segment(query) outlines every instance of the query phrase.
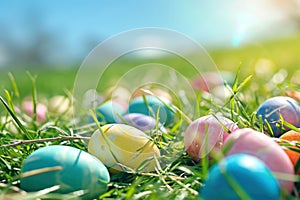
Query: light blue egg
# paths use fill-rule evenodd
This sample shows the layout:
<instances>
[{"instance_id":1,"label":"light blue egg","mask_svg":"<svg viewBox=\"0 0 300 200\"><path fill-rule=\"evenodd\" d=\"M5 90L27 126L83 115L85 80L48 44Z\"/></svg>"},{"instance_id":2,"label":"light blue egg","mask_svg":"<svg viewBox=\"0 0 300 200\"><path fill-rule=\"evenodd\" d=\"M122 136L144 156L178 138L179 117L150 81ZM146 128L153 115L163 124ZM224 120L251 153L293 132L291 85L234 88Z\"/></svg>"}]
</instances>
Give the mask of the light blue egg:
<instances>
[{"instance_id":1,"label":"light blue egg","mask_svg":"<svg viewBox=\"0 0 300 200\"><path fill-rule=\"evenodd\" d=\"M249 155L243 154L238 154L225 158L217 164L213 166L209 172L208 177L204 183L204 186L200 190L200 197L206 200L218 199L227 200L235 200L242 199L246 196L250 199L255 199L259 200L270 199L275 200L280 198L280 189L279 185L277 181L269 169L264 163L255 157ZM241 193L245 195L240 196ZM241 192L237 192L238 189ZM238 188L237 190L236 185Z\"/></svg>"},{"instance_id":2,"label":"light blue egg","mask_svg":"<svg viewBox=\"0 0 300 200\"><path fill-rule=\"evenodd\" d=\"M145 96L146 102L144 101L143 97L140 97L136 98L130 102L129 106L128 113L141 113L156 118L156 116L159 110L159 120L163 125L168 126L173 123L174 119L175 116L173 111L168 108L165 104L167 104L171 109L173 104L169 103L162 103L157 97L151 96ZM152 113L150 109L148 108L151 108L153 112Z\"/></svg>"},{"instance_id":3,"label":"light blue egg","mask_svg":"<svg viewBox=\"0 0 300 200\"><path fill-rule=\"evenodd\" d=\"M81 198L88 199L97 198L107 190L107 185L110 180L110 177L107 168L103 165L101 161L88 153L70 146L55 145L41 148L35 151L26 158L23 164L21 172L23 176L31 172L33 174L21 178L20 183L20 187L27 192L39 191L57 185L61 188L54 192L64 194L82 190L86 193Z\"/></svg>"},{"instance_id":4,"label":"light blue egg","mask_svg":"<svg viewBox=\"0 0 300 200\"><path fill-rule=\"evenodd\" d=\"M107 101L101 105L96 109L95 113L99 122L103 122L107 124L110 123L114 123L118 121L120 115L121 117L126 111L122 105L115 101ZM94 122L93 118L90 115L89 118L89 122Z\"/></svg>"}]
</instances>

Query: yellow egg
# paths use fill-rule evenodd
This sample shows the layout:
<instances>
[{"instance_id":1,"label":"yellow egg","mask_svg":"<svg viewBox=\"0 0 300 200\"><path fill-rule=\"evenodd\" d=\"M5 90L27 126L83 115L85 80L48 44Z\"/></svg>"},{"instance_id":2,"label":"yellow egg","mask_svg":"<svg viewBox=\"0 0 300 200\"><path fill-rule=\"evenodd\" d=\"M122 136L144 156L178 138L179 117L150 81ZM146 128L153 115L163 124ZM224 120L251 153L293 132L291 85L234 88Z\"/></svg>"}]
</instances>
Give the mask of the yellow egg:
<instances>
[{"instance_id":1,"label":"yellow egg","mask_svg":"<svg viewBox=\"0 0 300 200\"><path fill-rule=\"evenodd\" d=\"M160 157L160 152L158 148L150 139L145 133L138 129L124 124L108 124L101 127L103 134L98 130L93 133L89 142L88 147L88 152L95 156L105 164L113 174L114 173L122 171L127 171L131 169L136 170L140 170L143 172L147 172L154 171L156 164L155 157Z\"/></svg>"}]
</instances>

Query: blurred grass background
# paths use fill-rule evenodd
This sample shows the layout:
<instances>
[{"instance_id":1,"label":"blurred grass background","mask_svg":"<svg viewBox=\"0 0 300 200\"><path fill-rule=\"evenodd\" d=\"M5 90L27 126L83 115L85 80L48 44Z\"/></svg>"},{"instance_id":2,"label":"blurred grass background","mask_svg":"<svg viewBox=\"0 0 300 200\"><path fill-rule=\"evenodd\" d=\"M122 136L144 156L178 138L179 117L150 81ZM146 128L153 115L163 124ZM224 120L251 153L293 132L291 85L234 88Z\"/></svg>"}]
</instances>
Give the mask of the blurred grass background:
<instances>
[{"instance_id":1,"label":"blurred grass background","mask_svg":"<svg viewBox=\"0 0 300 200\"><path fill-rule=\"evenodd\" d=\"M300 68L299 50L300 48L300 34L295 34L289 37L262 42L249 44L242 47L234 48L208 50L209 54L217 66L218 70L236 72L240 66L242 76L254 75L253 79L264 84L268 82L267 79L271 77L281 69L287 72L287 81L292 79L295 84L299 84ZM12 86L9 78L8 73L12 73L20 90L21 97L30 95L32 88L31 82L27 72L37 77L36 82L37 93L48 96L63 94L70 90L71 92L80 64L77 65L69 66L35 67L25 67L5 68L1 69L0 77L1 83L1 90L0 94L3 95L3 90L6 89L11 92ZM104 90L115 83L115 81L131 68L137 66L142 63L155 61L172 67L177 70L185 76L190 79L194 77L196 72L192 69L186 61L177 57L168 57L164 58L157 58L153 60L124 60L114 63L106 70L102 80L100 90Z\"/></svg>"}]
</instances>

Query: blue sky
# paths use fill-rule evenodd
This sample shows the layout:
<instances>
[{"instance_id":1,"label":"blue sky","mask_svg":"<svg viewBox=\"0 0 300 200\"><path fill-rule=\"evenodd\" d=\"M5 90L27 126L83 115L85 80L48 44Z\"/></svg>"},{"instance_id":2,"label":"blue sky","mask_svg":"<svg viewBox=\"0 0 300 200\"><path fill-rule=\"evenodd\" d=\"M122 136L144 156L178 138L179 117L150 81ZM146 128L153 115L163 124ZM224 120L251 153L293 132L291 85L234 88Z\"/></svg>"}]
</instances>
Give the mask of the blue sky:
<instances>
[{"instance_id":1,"label":"blue sky","mask_svg":"<svg viewBox=\"0 0 300 200\"><path fill-rule=\"evenodd\" d=\"M193 0L188 1L176 0L169 1L155 0L147 1L131 0L125 1L105 0L29 0L25 1L19 0L2 0L0 4L0 27L2 27L2 32L0 32L0 51L4 52L1 38L1 34L8 34L9 38L17 42L21 46L31 43L34 39L34 32L40 30L47 32L56 38L57 46L64 49L64 55L57 55L61 59L74 57L83 55L94 45L111 36L130 29L148 27L159 27L172 29L181 32L198 41L206 47L218 45L231 46L231 47L238 46L244 43L250 42L255 38L267 35L271 33L286 34L276 29L276 24L284 18L283 14L268 4L271 0L259 1L261 0L226 0L199 1ZM87 42L91 42L91 47L86 46ZM290 28L287 27L284 31L289 32Z\"/></svg>"}]
</instances>

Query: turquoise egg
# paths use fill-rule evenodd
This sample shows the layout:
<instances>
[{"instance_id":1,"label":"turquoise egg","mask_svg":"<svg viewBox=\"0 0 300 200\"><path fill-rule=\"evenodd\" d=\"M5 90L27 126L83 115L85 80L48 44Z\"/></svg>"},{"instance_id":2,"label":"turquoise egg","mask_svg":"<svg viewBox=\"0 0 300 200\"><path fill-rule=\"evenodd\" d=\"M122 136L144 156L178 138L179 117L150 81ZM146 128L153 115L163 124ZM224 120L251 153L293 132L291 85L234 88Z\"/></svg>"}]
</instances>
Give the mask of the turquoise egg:
<instances>
[{"instance_id":1,"label":"turquoise egg","mask_svg":"<svg viewBox=\"0 0 300 200\"><path fill-rule=\"evenodd\" d=\"M217 164L213 166L209 172L208 177L204 183L204 186L200 190L200 195L202 199L209 200L213 199L232 200L245 199L248 197L247 199L271 199L273 200L280 199L280 189L279 185L277 181L269 169L263 162L256 158L256 157L244 154L238 154L225 158Z\"/></svg>"},{"instance_id":2,"label":"turquoise egg","mask_svg":"<svg viewBox=\"0 0 300 200\"><path fill-rule=\"evenodd\" d=\"M95 113L99 122L103 122L107 124L114 123L119 120L119 116L121 116L126 112L125 108L121 104L116 101L107 101L99 106L96 110ZM89 118L89 122L94 122L93 118L90 115Z\"/></svg>"},{"instance_id":3,"label":"turquoise egg","mask_svg":"<svg viewBox=\"0 0 300 200\"><path fill-rule=\"evenodd\" d=\"M150 96L145 96L146 102L145 102L143 97L142 96L134 99L130 102L128 110L128 113L139 113L150 116L154 117L156 120L156 116L159 110L159 120L163 125L168 126L173 123L175 115L173 110L171 110L173 106L172 105L171 103L167 102L164 103L157 98L158 97ZM169 106L167 108L166 104L167 105ZM153 112L150 111L152 110Z\"/></svg>"},{"instance_id":4,"label":"turquoise egg","mask_svg":"<svg viewBox=\"0 0 300 200\"><path fill-rule=\"evenodd\" d=\"M32 192L41 190L58 185L60 188L53 193L65 194L81 190L85 193L81 198L88 199L97 198L107 190L107 185L110 180L110 177L107 169L101 161L88 153L70 146L55 145L41 148L35 151L26 158L23 164L21 171L22 176L20 182L20 187L27 192Z\"/></svg>"}]
</instances>

